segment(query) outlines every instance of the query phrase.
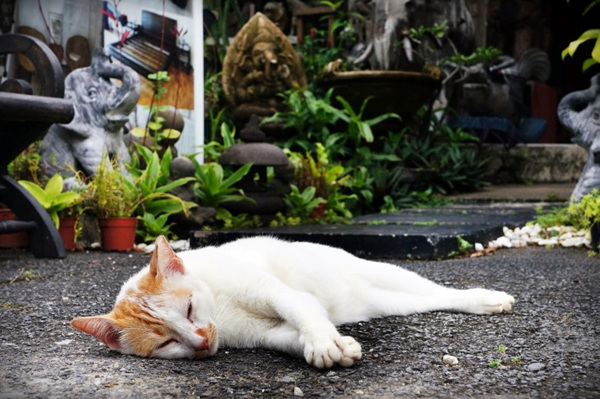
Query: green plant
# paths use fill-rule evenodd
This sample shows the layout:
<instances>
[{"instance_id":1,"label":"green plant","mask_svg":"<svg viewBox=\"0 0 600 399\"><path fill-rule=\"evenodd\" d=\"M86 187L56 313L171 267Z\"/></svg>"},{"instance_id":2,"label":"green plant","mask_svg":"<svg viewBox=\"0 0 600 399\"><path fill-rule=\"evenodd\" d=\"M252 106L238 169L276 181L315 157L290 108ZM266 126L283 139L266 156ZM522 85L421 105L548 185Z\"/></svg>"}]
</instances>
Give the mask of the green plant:
<instances>
[{"instance_id":1,"label":"green plant","mask_svg":"<svg viewBox=\"0 0 600 399\"><path fill-rule=\"evenodd\" d=\"M118 168L116 160L110 161L107 156L103 158L96 172L89 183L87 192L90 208L95 215L100 218L125 217L132 217L141 200L141 195L135 184L126 177Z\"/></svg>"},{"instance_id":2,"label":"green plant","mask_svg":"<svg viewBox=\"0 0 600 399\"><path fill-rule=\"evenodd\" d=\"M208 162L217 162L223 152L224 151L235 144L235 127L231 128L228 123L222 122L220 125L220 141L216 136L216 124L211 124L211 137L209 142L202 146L204 153L204 159ZM220 116L217 116L216 120L220 120Z\"/></svg>"},{"instance_id":3,"label":"green plant","mask_svg":"<svg viewBox=\"0 0 600 399\"><path fill-rule=\"evenodd\" d=\"M473 244L472 244L460 236L457 236L458 248L459 253L464 253L468 252L473 249Z\"/></svg>"},{"instance_id":4,"label":"green plant","mask_svg":"<svg viewBox=\"0 0 600 399\"><path fill-rule=\"evenodd\" d=\"M214 12L218 18L216 23L210 26L205 26L206 37L211 40L210 46L205 42L205 49L204 53L207 54L214 65L219 65L223 60L226 53L226 49L229 45L229 27L230 19L228 15L233 12L237 22L237 30L239 30L245 21L243 17L237 1L233 0L213 0L205 3L204 7ZM213 51L208 51L209 47Z\"/></svg>"},{"instance_id":5,"label":"green plant","mask_svg":"<svg viewBox=\"0 0 600 399\"><path fill-rule=\"evenodd\" d=\"M509 361L506 361L507 355L507 348L503 345L499 345L496 349L497 355L498 353L499 358L493 359L488 362L488 366L492 368L496 368L502 366L517 366L522 364L523 360L521 355L512 356Z\"/></svg>"},{"instance_id":6,"label":"green plant","mask_svg":"<svg viewBox=\"0 0 600 399\"><path fill-rule=\"evenodd\" d=\"M145 242L150 242L155 240L159 236L165 236L168 240L177 239L177 237L171 230L173 223L168 223L169 215L168 213L164 213L157 217L151 213L145 212L139 219L142 227L136 231L136 235L140 237Z\"/></svg>"},{"instance_id":7,"label":"green plant","mask_svg":"<svg viewBox=\"0 0 600 399\"><path fill-rule=\"evenodd\" d=\"M372 131L372 127L388 119L401 119L396 113L385 113L368 120L363 120L363 113L370 98L365 99L362 104L360 109L357 114L350 104L340 96L336 96L336 100L342 104L344 110L340 110L332 107L331 112L337 115L339 119L347 123L348 127L347 135L353 145L359 145L362 138L368 143L372 143L374 140L374 136Z\"/></svg>"},{"instance_id":8,"label":"green plant","mask_svg":"<svg viewBox=\"0 0 600 399\"><path fill-rule=\"evenodd\" d=\"M221 207L217 209L217 213L215 218L221 225L221 229L237 229L254 228L262 226L262 223L258 215L253 215L251 216L245 213L234 215L226 209Z\"/></svg>"},{"instance_id":9,"label":"green plant","mask_svg":"<svg viewBox=\"0 0 600 399\"><path fill-rule=\"evenodd\" d=\"M355 41L355 35L353 27L349 21L346 13L339 11L339 7L344 1L335 2L321 1L322 4L327 5L336 10L334 21L331 25L329 31L311 28L308 35L303 38L300 45L297 48L300 55L302 66L307 77L309 90L314 91L319 90L316 82L326 68L330 63L335 62L340 71L352 70L352 66L344 56L344 49L351 46ZM336 37L335 44L330 41L331 37Z\"/></svg>"},{"instance_id":10,"label":"green plant","mask_svg":"<svg viewBox=\"0 0 600 399\"><path fill-rule=\"evenodd\" d=\"M294 226L299 225L303 222L302 218L300 217L286 215L282 214L284 213L278 212L275 219L270 222L270 227L290 226Z\"/></svg>"},{"instance_id":11,"label":"green plant","mask_svg":"<svg viewBox=\"0 0 600 399\"><path fill-rule=\"evenodd\" d=\"M494 368L496 368L500 366L501 365L501 361L497 360L493 359L495 360L490 360L488 363L489 367Z\"/></svg>"},{"instance_id":12,"label":"green plant","mask_svg":"<svg viewBox=\"0 0 600 399\"><path fill-rule=\"evenodd\" d=\"M40 183L39 175L40 169L40 161L41 157L39 151L40 141L35 141L28 146L25 150L9 163L7 167L8 174L16 180L27 180L36 183Z\"/></svg>"},{"instance_id":13,"label":"green plant","mask_svg":"<svg viewBox=\"0 0 600 399\"><path fill-rule=\"evenodd\" d=\"M31 280L40 278L43 276L42 275L36 272L31 268L27 269L22 268L18 271L17 275L7 282L12 283L20 281L27 281L27 282Z\"/></svg>"},{"instance_id":14,"label":"green plant","mask_svg":"<svg viewBox=\"0 0 600 399\"><path fill-rule=\"evenodd\" d=\"M277 143L280 147L296 151L300 150L314 152L315 150L314 143L318 142L322 143L328 148L334 148L338 153L340 149L336 142L341 139L341 135L335 135L331 131L335 126L339 118L330 104L333 90L330 90L321 97L310 91L290 90L281 94L283 102L288 111L279 112L270 117L264 119L261 124L276 122L282 124L284 129L290 129L295 133L284 142Z\"/></svg>"},{"instance_id":15,"label":"green plant","mask_svg":"<svg viewBox=\"0 0 600 399\"><path fill-rule=\"evenodd\" d=\"M167 148L161 159L156 151L152 151L145 147L136 143L137 150L144 160L145 168L141 169L139 160L135 155L130 163L127 167L133 181L139 193L139 200L135 209L135 213L140 216L146 213L150 213L156 216L163 214L171 214L183 212L187 215L190 208L197 206L194 203L182 200L169 192L174 189L190 182L196 181L194 177L187 177L171 180L170 171L170 167L172 160L171 148Z\"/></svg>"},{"instance_id":16,"label":"green plant","mask_svg":"<svg viewBox=\"0 0 600 399\"><path fill-rule=\"evenodd\" d=\"M440 39L446 35L448 28L447 21L443 21L442 23L436 23L430 27L421 26L414 28L409 28L409 37L414 40L420 41L426 34L429 34L435 36Z\"/></svg>"},{"instance_id":17,"label":"green plant","mask_svg":"<svg viewBox=\"0 0 600 399\"><path fill-rule=\"evenodd\" d=\"M600 189L593 189L590 193L584 195L578 203L571 203L568 208L568 211L572 218L573 224L577 229L586 230L591 228L595 224L600 223Z\"/></svg>"},{"instance_id":18,"label":"green plant","mask_svg":"<svg viewBox=\"0 0 600 399\"><path fill-rule=\"evenodd\" d=\"M242 166L232 173L226 172L220 164L214 162L202 164L194 160L195 166L195 175L198 180L194 187L194 191L201 205L219 209L222 203L233 201L250 200L244 196L241 190L234 187L243 177L247 175L252 165L251 163Z\"/></svg>"},{"instance_id":19,"label":"green plant","mask_svg":"<svg viewBox=\"0 0 600 399\"><path fill-rule=\"evenodd\" d=\"M594 65L600 63L600 29L591 29L582 33L579 38L569 43L569 45L562 51L561 55L563 60L568 56L566 55L573 57L575 53L581 44L590 40L595 40L595 44L591 51L590 58L587 58L582 64L582 71L584 72ZM589 3L583 11L581 15L586 15L591 9L600 4L600 0L590 0ZM571 0L567 0L568 4Z\"/></svg>"},{"instance_id":20,"label":"green plant","mask_svg":"<svg viewBox=\"0 0 600 399\"><path fill-rule=\"evenodd\" d=\"M582 65L582 71L584 72L594 65L600 63L600 29L592 29L586 31L577 39L573 41L563 50L561 54L563 60L568 56L566 55L573 57L579 46L583 43L589 40L596 40L594 47L591 52L591 57L585 60Z\"/></svg>"},{"instance_id":21,"label":"green plant","mask_svg":"<svg viewBox=\"0 0 600 399\"><path fill-rule=\"evenodd\" d=\"M180 138L181 132L175 129L170 128L164 129L165 118L160 115L161 112L167 110L169 106L164 106L160 105L160 101L167 91L165 85L170 79L167 71L158 71L158 72L148 75L148 79L153 83L153 95L151 100L150 109L147 122L145 127L135 127L130 132L133 136L137 138L145 145L149 144L150 148L157 149L163 140L174 140Z\"/></svg>"},{"instance_id":22,"label":"green plant","mask_svg":"<svg viewBox=\"0 0 600 399\"><path fill-rule=\"evenodd\" d=\"M446 58L441 59L438 63L441 64L448 63L448 62L458 66L471 66L480 63L487 65L491 64L497 60L502 54L501 50L492 46L487 47L479 47L472 53L467 55L463 54L456 54Z\"/></svg>"},{"instance_id":23,"label":"green plant","mask_svg":"<svg viewBox=\"0 0 600 399\"><path fill-rule=\"evenodd\" d=\"M181 212L188 216L190 209L198 205L192 202L182 200L170 192L174 189L197 180L193 177L188 177L171 180L170 167L172 160L171 148L167 148L160 159L157 152L136 143L137 153L133 154L132 160L127 166L139 195L139 199L133 213L138 216L140 223L137 233L146 243L155 240L159 235L163 235L170 239L178 238L170 229L173 225L168 222L169 216ZM146 165L142 169L140 165Z\"/></svg>"},{"instance_id":24,"label":"green plant","mask_svg":"<svg viewBox=\"0 0 600 399\"><path fill-rule=\"evenodd\" d=\"M536 215L533 221L527 224L538 224L545 229L549 227L558 226L572 225L573 224L571 215L570 215L568 207L557 207L547 210L545 210L542 206L536 207Z\"/></svg>"},{"instance_id":25,"label":"green plant","mask_svg":"<svg viewBox=\"0 0 600 399\"><path fill-rule=\"evenodd\" d=\"M310 218L312 212L321 204L326 202L323 198L315 197L316 191L315 187L311 186L305 188L301 192L296 185L291 185L291 191L283 198L290 209L290 215L293 217L298 217L302 220L306 220Z\"/></svg>"},{"instance_id":26,"label":"green plant","mask_svg":"<svg viewBox=\"0 0 600 399\"><path fill-rule=\"evenodd\" d=\"M480 156L478 149L479 139L472 135L460 129L453 129L439 122L433 115L428 122L430 128L422 135L407 135L402 145L398 147L397 154L402 160L404 167L410 168L420 174L420 182L413 183L413 189L423 191L431 188L434 192L444 194L455 191L465 191L479 189L488 185L487 176L487 165L488 159Z\"/></svg>"},{"instance_id":27,"label":"green plant","mask_svg":"<svg viewBox=\"0 0 600 399\"><path fill-rule=\"evenodd\" d=\"M83 200L80 193L72 191L63 192L63 177L59 174L55 174L47 183L44 188L30 181L20 180L19 182L40 204L48 213L57 229L60 224L59 213Z\"/></svg>"},{"instance_id":28,"label":"green plant","mask_svg":"<svg viewBox=\"0 0 600 399\"><path fill-rule=\"evenodd\" d=\"M434 226L439 224L440 223L436 220L438 219L434 219L430 221L417 221L412 223L412 225L419 226ZM463 238L459 236L457 237L459 240L459 250L461 245L460 244L462 239Z\"/></svg>"}]
</instances>

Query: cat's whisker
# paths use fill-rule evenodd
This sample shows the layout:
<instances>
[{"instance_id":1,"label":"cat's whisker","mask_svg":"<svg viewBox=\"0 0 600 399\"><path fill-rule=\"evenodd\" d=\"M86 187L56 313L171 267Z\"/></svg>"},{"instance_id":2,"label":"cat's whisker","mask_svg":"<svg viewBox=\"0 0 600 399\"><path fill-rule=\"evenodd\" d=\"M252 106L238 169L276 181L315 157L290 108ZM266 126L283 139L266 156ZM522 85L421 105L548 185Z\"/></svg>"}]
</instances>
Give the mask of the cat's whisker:
<instances>
[{"instance_id":1,"label":"cat's whisker","mask_svg":"<svg viewBox=\"0 0 600 399\"><path fill-rule=\"evenodd\" d=\"M226 325L229 321L233 319L234 314L231 313L229 305L234 301L234 295L229 295L225 297L219 297L219 301L217 301L215 308L215 312L213 316L214 322L215 320L215 325L218 329L224 325ZM225 317L221 316L225 315Z\"/></svg>"}]
</instances>

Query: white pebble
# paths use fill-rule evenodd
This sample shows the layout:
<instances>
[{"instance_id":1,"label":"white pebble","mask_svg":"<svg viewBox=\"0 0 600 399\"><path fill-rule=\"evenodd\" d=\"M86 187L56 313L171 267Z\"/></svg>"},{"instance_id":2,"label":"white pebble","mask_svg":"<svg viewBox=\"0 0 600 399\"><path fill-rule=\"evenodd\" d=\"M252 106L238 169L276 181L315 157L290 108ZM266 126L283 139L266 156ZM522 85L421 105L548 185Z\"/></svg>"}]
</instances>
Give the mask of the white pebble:
<instances>
[{"instance_id":1,"label":"white pebble","mask_svg":"<svg viewBox=\"0 0 600 399\"><path fill-rule=\"evenodd\" d=\"M443 363L447 365L457 365L459 362L457 358L453 356L449 355L444 355L442 359Z\"/></svg>"},{"instance_id":2,"label":"white pebble","mask_svg":"<svg viewBox=\"0 0 600 399\"><path fill-rule=\"evenodd\" d=\"M304 393L303 392L299 387L295 386L294 389L294 396L303 397L304 397Z\"/></svg>"},{"instance_id":3,"label":"white pebble","mask_svg":"<svg viewBox=\"0 0 600 399\"><path fill-rule=\"evenodd\" d=\"M499 237L496 241L498 247L501 247L512 248L513 245L512 244L509 238L508 238L504 236L503 237Z\"/></svg>"},{"instance_id":4,"label":"white pebble","mask_svg":"<svg viewBox=\"0 0 600 399\"><path fill-rule=\"evenodd\" d=\"M538 241L538 245L543 246L554 246L558 244L558 239L556 238L551 238L549 239L542 239Z\"/></svg>"},{"instance_id":5,"label":"white pebble","mask_svg":"<svg viewBox=\"0 0 600 399\"><path fill-rule=\"evenodd\" d=\"M189 241L187 240L180 240L176 241L170 242L170 245L174 251L182 251L190 249Z\"/></svg>"},{"instance_id":6,"label":"white pebble","mask_svg":"<svg viewBox=\"0 0 600 399\"><path fill-rule=\"evenodd\" d=\"M477 242L477 243L474 244L474 247L475 251L479 252L484 250L484 248L482 244Z\"/></svg>"},{"instance_id":7,"label":"white pebble","mask_svg":"<svg viewBox=\"0 0 600 399\"><path fill-rule=\"evenodd\" d=\"M533 372L543 370L541 369L545 368L545 364L543 363L534 363L527 366L527 370Z\"/></svg>"},{"instance_id":8,"label":"white pebble","mask_svg":"<svg viewBox=\"0 0 600 399\"><path fill-rule=\"evenodd\" d=\"M571 237L560 242L561 246L566 247L578 247L585 246L589 244L589 241L584 237Z\"/></svg>"}]
</instances>

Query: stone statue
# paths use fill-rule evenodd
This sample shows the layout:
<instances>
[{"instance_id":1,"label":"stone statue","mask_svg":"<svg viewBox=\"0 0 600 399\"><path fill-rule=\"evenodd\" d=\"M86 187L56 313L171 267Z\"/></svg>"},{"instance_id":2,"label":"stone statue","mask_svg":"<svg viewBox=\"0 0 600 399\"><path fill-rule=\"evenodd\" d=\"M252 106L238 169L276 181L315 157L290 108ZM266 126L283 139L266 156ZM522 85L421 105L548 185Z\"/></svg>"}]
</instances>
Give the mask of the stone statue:
<instances>
[{"instance_id":1,"label":"stone statue","mask_svg":"<svg viewBox=\"0 0 600 399\"><path fill-rule=\"evenodd\" d=\"M589 193L595 188L600 189L600 74L596 74L591 80L591 85L588 89L571 93L565 96L558 105L558 116L562 124L574 133L573 141L589 151L588 159L572 195L572 201L576 203L580 201L583 196Z\"/></svg>"},{"instance_id":2,"label":"stone statue","mask_svg":"<svg viewBox=\"0 0 600 399\"><path fill-rule=\"evenodd\" d=\"M81 171L88 176L95 173L104 155L118 160L121 166L131 158L123 139L123 126L128 120L128 116L134 109L140 96L140 83L138 75L134 70L126 66L112 62L102 49L98 49L94 51L91 67L77 69L69 74L65 81L65 98L74 102L75 116L69 124L53 124L40 145L42 169L49 176L59 173L66 177L64 184L65 189L71 189L75 183L75 171Z\"/></svg>"},{"instance_id":3,"label":"stone statue","mask_svg":"<svg viewBox=\"0 0 600 399\"><path fill-rule=\"evenodd\" d=\"M474 27L473 20L464 0L372 0L372 24L364 25L372 31L365 33L369 42L364 53L355 60L356 64L362 63L371 57L372 69L393 70L406 70L421 71L428 60L433 61L452 54L454 49L461 53L468 54L473 51L475 46ZM431 27L445 22L448 28L446 35L441 39L434 35L426 35L418 41L414 40L409 36L410 28ZM349 3L349 14L363 13L367 5L362 1L355 0Z\"/></svg>"},{"instance_id":4,"label":"stone statue","mask_svg":"<svg viewBox=\"0 0 600 399\"><path fill-rule=\"evenodd\" d=\"M306 88L306 79L299 59L288 39L270 19L261 13L256 13L240 30L229 47L223 64L223 86L227 99L234 107L234 113L241 120L248 120L252 114L267 116L283 109L281 99L276 95L290 89Z\"/></svg>"}]
</instances>

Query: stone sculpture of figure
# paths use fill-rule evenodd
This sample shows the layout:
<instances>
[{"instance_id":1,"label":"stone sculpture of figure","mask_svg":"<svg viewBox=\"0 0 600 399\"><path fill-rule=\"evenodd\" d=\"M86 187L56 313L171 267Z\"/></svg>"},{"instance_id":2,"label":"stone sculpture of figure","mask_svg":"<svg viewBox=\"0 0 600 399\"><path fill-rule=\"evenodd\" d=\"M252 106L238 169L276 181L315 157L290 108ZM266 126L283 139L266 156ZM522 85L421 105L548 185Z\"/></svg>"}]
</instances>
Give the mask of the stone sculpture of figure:
<instances>
[{"instance_id":1,"label":"stone sculpture of figure","mask_svg":"<svg viewBox=\"0 0 600 399\"><path fill-rule=\"evenodd\" d=\"M74 173L81 170L87 177L95 173L103 158L107 156L117 160L121 166L131 158L123 139L123 126L128 120L128 115L134 110L140 95L140 83L138 75L132 68L112 62L102 49L94 50L91 67L77 69L69 74L65 81L65 98L74 102L75 116L69 124L53 124L41 143L40 152L43 171L49 176L59 173L65 176L65 189L71 189L75 183Z\"/></svg>"},{"instance_id":2,"label":"stone sculpture of figure","mask_svg":"<svg viewBox=\"0 0 600 399\"><path fill-rule=\"evenodd\" d=\"M359 63L365 61L373 54L372 64L374 69L393 70L422 70L425 60L435 61L436 59L451 55L454 47L461 53L469 54L475 48L474 25L473 20L464 0L372 0L372 17L371 32L367 32L367 38L369 42L367 49L354 63ZM448 31L442 40L434 35L425 35L418 43L413 41L409 36L410 28L431 27L446 22ZM366 5L356 0L350 3L349 13L356 13L355 8L360 6L364 10ZM451 45L446 39L452 40Z\"/></svg>"},{"instance_id":3,"label":"stone sculpture of figure","mask_svg":"<svg viewBox=\"0 0 600 399\"><path fill-rule=\"evenodd\" d=\"M584 148L589 151L588 159L585 165L579 180L572 194L572 201L576 203L580 201L583 196L591 192L595 188L600 190L600 74L596 74L591 80L591 85L588 89L571 93L564 97L558 105L558 116L562 124L574 133L573 141Z\"/></svg>"},{"instance_id":4,"label":"stone sculpture of figure","mask_svg":"<svg viewBox=\"0 0 600 399\"><path fill-rule=\"evenodd\" d=\"M229 47L223 64L223 85L226 97L233 106L236 116L243 120L248 120L252 114L267 116L283 109L278 93L294 88L306 88L306 80L299 58L287 38L276 25L261 13L256 13L240 30Z\"/></svg>"}]
</instances>

